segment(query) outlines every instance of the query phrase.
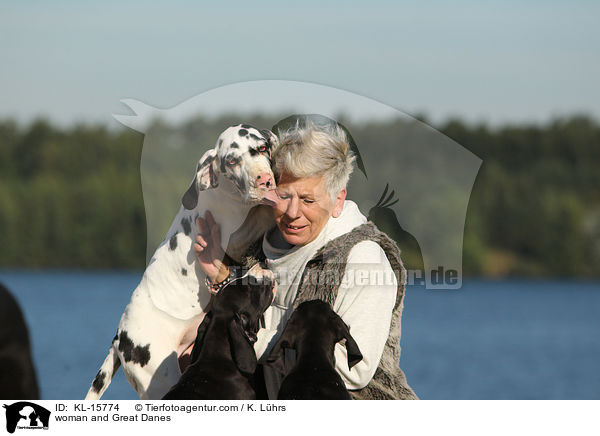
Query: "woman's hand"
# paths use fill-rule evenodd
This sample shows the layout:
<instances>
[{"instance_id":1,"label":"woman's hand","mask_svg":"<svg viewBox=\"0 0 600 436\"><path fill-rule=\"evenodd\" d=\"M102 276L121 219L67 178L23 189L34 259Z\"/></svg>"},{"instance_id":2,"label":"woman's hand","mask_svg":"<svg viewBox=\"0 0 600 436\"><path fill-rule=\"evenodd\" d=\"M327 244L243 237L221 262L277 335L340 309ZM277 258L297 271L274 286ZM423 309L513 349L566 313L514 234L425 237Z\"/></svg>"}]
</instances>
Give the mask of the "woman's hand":
<instances>
[{"instance_id":1,"label":"woman's hand","mask_svg":"<svg viewBox=\"0 0 600 436\"><path fill-rule=\"evenodd\" d=\"M219 225L215 221L210 211L206 211L205 218L198 217L197 222L199 233L196 237L196 242L192 245L200 266L203 270L211 282L216 283L225 279L229 274L229 268L225 265L223 261L226 255L220 244L221 237Z\"/></svg>"}]
</instances>

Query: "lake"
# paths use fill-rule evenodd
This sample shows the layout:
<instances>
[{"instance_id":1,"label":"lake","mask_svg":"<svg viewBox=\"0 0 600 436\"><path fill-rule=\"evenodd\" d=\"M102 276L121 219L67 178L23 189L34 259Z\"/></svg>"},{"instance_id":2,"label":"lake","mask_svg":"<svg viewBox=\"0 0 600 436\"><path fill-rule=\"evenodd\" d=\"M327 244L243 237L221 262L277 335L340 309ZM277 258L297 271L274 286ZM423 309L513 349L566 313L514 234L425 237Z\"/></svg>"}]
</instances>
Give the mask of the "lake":
<instances>
[{"instance_id":1,"label":"lake","mask_svg":"<svg viewBox=\"0 0 600 436\"><path fill-rule=\"evenodd\" d=\"M407 289L402 327L402 350L401 365L411 386L421 399L600 399L600 282L567 280L511 280L493 281L465 278L461 291L433 291L414 286ZM123 310L143 272L23 271L0 270L0 278L21 304L30 330L35 365L43 399L82 399L107 353ZM137 399L120 370L102 399Z\"/></svg>"}]
</instances>

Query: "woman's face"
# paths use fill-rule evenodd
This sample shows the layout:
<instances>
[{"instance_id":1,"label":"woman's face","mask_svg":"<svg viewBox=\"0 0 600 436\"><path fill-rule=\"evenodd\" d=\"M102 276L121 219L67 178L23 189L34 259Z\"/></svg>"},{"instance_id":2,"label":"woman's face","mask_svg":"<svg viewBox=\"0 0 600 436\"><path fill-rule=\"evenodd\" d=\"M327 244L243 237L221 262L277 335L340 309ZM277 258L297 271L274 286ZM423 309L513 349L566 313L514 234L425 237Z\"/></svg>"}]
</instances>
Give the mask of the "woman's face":
<instances>
[{"instance_id":1,"label":"woman's face","mask_svg":"<svg viewBox=\"0 0 600 436\"><path fill-rule=\"evenodd\" d=\"M346 190L341 190L336 199L332 202L322 177L296 178L286 173L282 173L277 184L277 192L279 199L274 210L276 223L285 240L292 245L306 245L317 237L331 216L337 217L341 212L346 195Z\"/></svg>"}]
</instances>

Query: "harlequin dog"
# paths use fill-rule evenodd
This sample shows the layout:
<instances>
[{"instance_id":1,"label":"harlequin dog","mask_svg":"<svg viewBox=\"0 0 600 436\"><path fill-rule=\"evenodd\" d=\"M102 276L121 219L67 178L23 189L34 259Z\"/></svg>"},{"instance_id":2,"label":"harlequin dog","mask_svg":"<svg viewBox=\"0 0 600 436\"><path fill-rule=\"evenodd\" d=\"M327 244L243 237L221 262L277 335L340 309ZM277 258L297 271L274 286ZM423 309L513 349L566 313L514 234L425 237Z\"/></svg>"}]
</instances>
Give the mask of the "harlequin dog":
<instances>
[{"instance_id":1,"label":"harlequin dog","mask_svg":"<svg viewBox=\"0 0 600 436\"><path fill-rule=\"evenodd\" d=\"M205 285L205 275L197 263L192 247L198 231L196 219L209 210L221 228L222 246L227 246L228 238L243 222L247 232L240 237L252 241L265 230L270 221L248 212L258 204L273 205L276 201L274 178L270 161L271 153L278 144L276 136L268 130L259 130L244 124L227 128L220 136L214 148L207 151L199 161L194 179L182 198L182 205L165 238L155 252L143 276L123 314L108 354L89 390L86 399L97 399L101 397L121 364L127 379L142 399L161 399L182 375L178 359L188 352L196 337L196 331L205 314L211 296Z\"/></svg>"},{"instance_id":2,"label":"harlequin dog","mask_svg":"<svg viewBox=\"0 0 600 436\"><path fill-rule=\"evenodd\" d=\"M257 264L249 271L247 276L230 283L215 296L210 309L199 327L192 355L192 362L183 374L178 382L162 399L169 400L256 399L256 394L249 379L255 372L257 365L257 358L253 347L259 327L259 319L272 302L275 285L273 273L269 270L264 270Z\"/></svg>"},{"instance_id":3,"label":"harlequin dog","mask_svg":"<svg viewBox=\"0 0 600 436\"><path fill-rule=\"evenodd\" d=\"M348 327L326 302L319 300L312 300L301 303L293 313L282 334L270 353L267 363L285 376L278 393L278 399L282 400L297 399L320 399L343 400L351 398L340 375L335 371L334 348L336 343L345 339L349 369L358 363L363 357L355 341L350 334ZM284 368L284 351L287 348L295 349L297 354L295 366L286 374Z\"/></svg>"}]
</instances>

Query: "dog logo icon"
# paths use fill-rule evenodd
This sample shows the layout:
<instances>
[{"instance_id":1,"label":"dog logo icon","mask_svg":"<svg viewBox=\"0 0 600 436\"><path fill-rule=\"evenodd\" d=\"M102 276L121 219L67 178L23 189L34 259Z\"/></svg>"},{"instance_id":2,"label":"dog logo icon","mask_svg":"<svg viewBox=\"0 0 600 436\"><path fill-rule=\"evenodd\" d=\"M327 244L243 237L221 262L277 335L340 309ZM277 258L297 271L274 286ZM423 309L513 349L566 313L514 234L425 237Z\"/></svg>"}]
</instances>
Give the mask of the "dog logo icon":
<instances>
[{"instance_id":1,"label":"dog logo icon","mask_svg":"<svg viewBox=\"0 0 600 436\"><path fill-rule=\"evenodd\" d=\"M14 433L16 429L48 429L51 412L43 407L31 402L21 401L23 402L17 402L10 405L4 405L6 417L6 428L9 433Z\"/></svg>"}]
</instances>

